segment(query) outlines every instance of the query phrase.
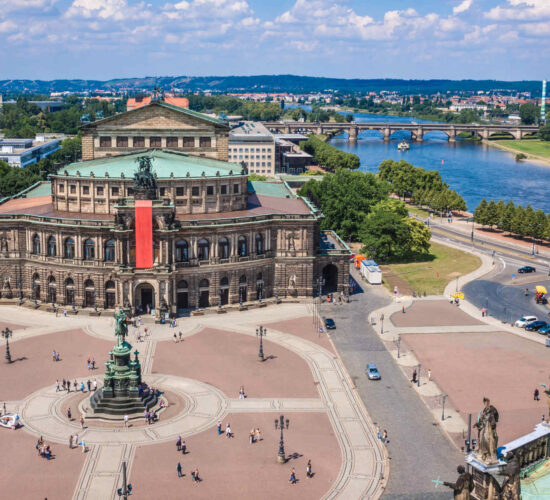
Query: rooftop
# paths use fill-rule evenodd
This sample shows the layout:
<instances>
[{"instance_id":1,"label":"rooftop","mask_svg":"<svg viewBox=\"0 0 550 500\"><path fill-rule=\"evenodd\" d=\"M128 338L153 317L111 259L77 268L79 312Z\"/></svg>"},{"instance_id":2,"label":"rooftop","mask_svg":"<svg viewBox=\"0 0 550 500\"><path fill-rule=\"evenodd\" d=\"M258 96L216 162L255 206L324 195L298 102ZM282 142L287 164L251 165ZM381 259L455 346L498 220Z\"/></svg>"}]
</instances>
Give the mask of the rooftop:
<instances>
[{"instance_id":1,"label":"rooftop","mask_svg":"<svg viewBox=\"0 0 550 500\"><path fill-rule=\"evenodd\" d=\"M138 168L137 159L143 156L147 156L152 158L153 173L159 178L170 178L171 174L176 178L190 177L190 178L209 177L236 175L241 175L242 166L237 163L227 162L189 155L184 153L163 149L164 150L140 151L129 154L103 158L89 161L72 163L56 174L61 176L66 170L69 176L76 176L78 171L81 177L90 177L92 173L97 177L103 177L107 172L110 178L121 178L122 174L126 178L132 178Z\"/></svg>"},{"instance_id":2,"label":"rooftop","mask_svg":"<svg viewBox=\"0 0 550 500\"><path fill-rule=\"evenodd\" d=\"M235 138L252 137L267 137L273 140L273 135L262 123L258 122L246 121L241 125L233 129L230 134L230 140Z\"/></svg>"}]
</instances>

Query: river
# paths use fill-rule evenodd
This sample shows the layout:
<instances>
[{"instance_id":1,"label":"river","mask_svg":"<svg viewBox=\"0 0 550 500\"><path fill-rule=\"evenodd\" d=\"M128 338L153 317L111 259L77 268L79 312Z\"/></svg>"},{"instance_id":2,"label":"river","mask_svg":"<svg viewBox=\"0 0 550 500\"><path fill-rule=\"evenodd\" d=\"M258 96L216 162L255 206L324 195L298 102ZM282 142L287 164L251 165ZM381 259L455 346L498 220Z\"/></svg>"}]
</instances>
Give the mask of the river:
<instances>
[{"instance_id":1,"label":"river","mask_svg":"<svg viewBox=\"0 0 550 500\"><path fill-rule=\"evenodd\" d=\"M389 158L395 160L403 159L414 165L430 170L438 170L445 182L462 195L466 202L469 210L473 210L483 198L515 202L524 206L531 204L533 208L550 212L550 167L532 162L517 162L513 154L482 144L459 139L454 143L449 143L444 132L430 132L425 135L423 143L410 142L410 133L405 131L393 133L390 142L383 142L381 133L374 131L365 131L360 133L356 144L349 144L346 133L333 138L329 143L338 148L359 155L361 162L361 170L376 173L378 165L384 160ZM354 113L355 121L360 122L372 121L419 122L425 121L416 118L358 113ZM410 151L398 152L397 145L404 138L410 145Z\"/></svg>"}]
</instances>

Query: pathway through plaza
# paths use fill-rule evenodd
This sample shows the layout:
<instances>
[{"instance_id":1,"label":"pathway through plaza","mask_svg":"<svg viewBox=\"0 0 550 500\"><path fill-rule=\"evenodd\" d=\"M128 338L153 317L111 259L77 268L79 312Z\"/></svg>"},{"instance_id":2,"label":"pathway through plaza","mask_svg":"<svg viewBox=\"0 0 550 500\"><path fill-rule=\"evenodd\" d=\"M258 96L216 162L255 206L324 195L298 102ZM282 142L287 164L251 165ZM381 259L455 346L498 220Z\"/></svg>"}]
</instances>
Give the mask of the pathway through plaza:
<instances>
[{"instance_id":1,"label":"pathway through plaza","mask_svg":"<svg viewBox=\"0 0 550 500\"><path fill-rule=\"evenodd\" d=\"M76 421L68 422L63 412L63 405L70 396L63 391L57 392L53 383L45 381L44 388L33 392L23 399L7 402L8 410L20 413L24 426L23 431L55 443L66 444L68 434L78 433L90 448L74 492L73 500L116 498L116 488L121 486L121 464L124 459L129 463L129 474L131 478L136 447L160 443L174 442L179 434L185 438L215 427L217 421L226 419L228 415L248 413L271 413L276 416L281 413L304 412L323 412L328 416L342 453L341 467L334 482L323 498L377 498L381 493L387 470L387 454L376 434L372 421L366 413L339 358L314 339L308 339L269 327L269 341L295 353L307 363L318 388L318 397L282 397L260 398L252 397L242 400L230 397L216 387L203 381L152 371L158 341L171 342L174 330L165 325L147 325L152 333L144 342L136 345L133 338L128 339L140 350L144 376L148 383L177 395L186 402L184 411L153 426L135 426L128 429L91 426L82 430ZM257 325L304 317L308 314L308 306L304 304L287 304L241 313L235 312L224 315L213 314L180 320L178 327L183 333L184 342L207 328L217 328L255 338ZM12 343L15 352L19 342L65 330L83 328L88 335L113 342L113 318L92 319L88 317L54 318L51 314L6 306L4 315L25 324L25 329L19 329Z\"/></svg>"},{"instance_id":2,"label":"pathway through plaza","mask_svg":"<svg viewBox=\"0 0 550 500\"><path fill-rule=\"evenodd\" d=\"M390 476L383 498L394 500L403 499L450 499L452 495L449 490L435 490L432 479L454 480L456 476L456 467L464 462L464 457L441 431L431 413L418 396L368 321L369 313L388 304L390 299L385 289L366 285L360 277L352 270L360 289L358 293L352 294L352 303L343 305L323 305L321 315L336 320L337 328L331 332L331 337L373 421L388 432L389 442L387 446L390 463ZM371 381L366 377L365 368L370 361L376 364L383 378L379 381ZM379 320L376 329L381 326Z\"/></svg>"}]
</instances>

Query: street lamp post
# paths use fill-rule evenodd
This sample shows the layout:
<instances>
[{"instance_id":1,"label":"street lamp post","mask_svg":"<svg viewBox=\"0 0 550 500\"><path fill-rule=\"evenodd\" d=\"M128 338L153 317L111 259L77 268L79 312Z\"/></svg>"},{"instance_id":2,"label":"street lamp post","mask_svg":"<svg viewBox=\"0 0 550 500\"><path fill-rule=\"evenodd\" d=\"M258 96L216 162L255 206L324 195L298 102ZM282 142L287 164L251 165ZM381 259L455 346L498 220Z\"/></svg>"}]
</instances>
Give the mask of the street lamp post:
<instances>
[{"instance_id":1,"label":"street lamp post","mask_svg":"<svg viewBox=\"0 0 550 500\"><path fill-rule=\"evenodd\" d=\"M382 313L380 317L381 323L381 329L380 333L383 334L383 328L384 314Z\"/></svg>"},{"instance_id":2,"label":"street lamp post","mask_svg":"<svg viewBox=\"0 0 550 500\"><path fill-rule=\"evenodd\" d=\"M125 500L127 500L128 496L131 495L132 489L132 485L127 483L126 466L126 461L122 461L122 468L123 482L122 487L117 490L117 495Z\"/></svg>"},{"instance_id":3,"label":"street lamp post","mask_svg":"<svg viewBox=\"0 0 550 500\"><path fill-rule=\"evenodd\" d=\"M418 365L417 382L417 387L420 387L420 380L421 366L422 366L420 362Z\"/></svg>"},{"instance_id":4,"label":"street lamp post","mask_svg":"<svg viewBox=\"0 0 550 500\"><path fill-rule=\"evenodd\" d=\"M260 340L259 347L259 352L258 356L261 362L262 361L263 362L265 360L264 356L263 347L263 336L267 336L267 332L266 329L262 326L260 326L260 327L256 329L256 333Z\"/></svg>"},{"instance_id":5,"label":"street lamp post","mask_svg":"<svg viewBox=\"0 0 550 500\"><path fill-rule=\"evenodd\" d=\"M7 327L1 332L2 336L6 339L6 349L5 358L8 364L12 362L10 351L9 348L9 337L12 337L13 333L11 329Z\"/></svg>"},{"instance_id":6,"label":"street lamp post","mask_svg":"<svg viewBox=\"0 0 550 500\"><path fill-rule=\"evenodd\" d=\"M288 417L285 421L284 415L280 415L279 419L275 419L275 429L280 429L280 439L278 455L277 459L278 463L286 463L285 451L284 448L284 437L283 432L285 428L285 423L287 431L289 426L289 421Z\"/></svg>"},{"instance_id":7,"label":"street lamp post","mask_svg":"<svg viewBox=\"0 0 550 500\"><path fill-rule=\"evenodd\" d=\"M476 244L474 242L474 218L472 215L472 222L471 239L472 245Z\"/></svg>"},{"instance_id":8,"label":"street lamp post","mask_svg":"<svg viewBox=\"0 0 550 500\"><path fill-rule=\"evenodd\" d=\"M446 394L442 394L442 411L441 420L444 421L445 419L444 411L445 407L445 401L447 396Z\"/></svg>"},{"instance_id":9,"label":"street lamp post","mask_svg":"<svg viewBox=\"0 0 550 500\"><path fill-rule=\"evenodd\" d=\"M400 357L400 351L401 337L402 336L398 335L396 343L397 345L397 354L398 360Z\"/></svg>"}]
</instances>

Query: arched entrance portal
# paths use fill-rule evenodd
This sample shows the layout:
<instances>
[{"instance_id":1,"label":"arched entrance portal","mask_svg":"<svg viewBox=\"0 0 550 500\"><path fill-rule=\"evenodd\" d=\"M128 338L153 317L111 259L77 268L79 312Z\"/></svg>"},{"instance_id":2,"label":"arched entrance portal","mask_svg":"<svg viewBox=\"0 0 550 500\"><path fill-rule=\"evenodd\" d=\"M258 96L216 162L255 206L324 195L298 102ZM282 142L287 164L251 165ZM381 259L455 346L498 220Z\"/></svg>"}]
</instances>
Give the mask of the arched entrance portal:
<instances>
[{"instance_id":1,"label":"arched entrance portal","mask_svg":"<svg viewBox=\"0 0 550 500\"><path fill-rule=\"evenodd\" d=\"M199 307L201 308L205 308L209 307L209 281L206 279L202 279L199 284Z\"/></svg>"},{"instance_id":2,"label":"arched entrance portal","mask_svg":"<svg viewBox=\"0 0 550 500\"><path fill-rule=\"evenodd\" d=\"M227 277L223 277L220 281L220 293L221 305L227 305L229 301L229 281Z\"/></svg>"},{"instance_id":3,"label":"arched entrance portal","mask_svg":"<svg viewBox=\"0 0 550 500\"><path fill-rule=\"evenodd\" d=\"M332 264L324 266L322 273L323 281L324 282L323 287L323 293L333 293L337 291L338 285L338 270L336 266Z\"/></svg>"},{"instance_id":4,"label":"arched entrance portal","mask_svg":"<svg viewBox=\"0 0 550 500\"><path fill-rule=\"evenodd\" d=\"M186 280L181 280L177 282L177 289L176 291L177 295L176 299L178 312L189 308L188 293L188 284Z\"/></svg>"},{"instance_id":5,"label":"arched entrance portal","mask_svg":"<svg viewBox=\"0 0 550 500\"><path fill-rule=\"evenodd\" d=\"M136 311L139 313L148 313L155 308L155 294L154 289L152 285L148 283L142 283L136 288L135 295L135 299Z\"/></svg>"}]
</instances>

